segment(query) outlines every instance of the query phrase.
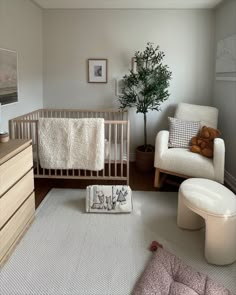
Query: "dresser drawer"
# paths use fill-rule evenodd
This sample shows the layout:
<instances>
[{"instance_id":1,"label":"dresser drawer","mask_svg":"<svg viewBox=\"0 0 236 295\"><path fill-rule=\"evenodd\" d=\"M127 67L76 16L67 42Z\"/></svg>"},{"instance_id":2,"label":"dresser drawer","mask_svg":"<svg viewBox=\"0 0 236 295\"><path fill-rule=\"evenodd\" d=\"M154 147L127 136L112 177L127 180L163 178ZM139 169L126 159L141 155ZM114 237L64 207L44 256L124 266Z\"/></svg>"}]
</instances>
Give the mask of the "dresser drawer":
<instances>
[{"instance_id":1,"label":"dresser drawer","mask_svg":"<svg viewBox=\"0 0 236 295\"><path fill-rule=\"evenodd\" d=\"M11 158L0 166L0 196L19 180L25 173L31 169L33 165L32 156L32 146L29 147L25 149L15 156Z\"/></svg>"},{"instance_id":2,"label":"dresser drawer","mask_svg":"<svg viewBox=\"0 0 236 295\"><path fill-rule=\"evenodd\" d=\"M35 206L34 193L31 194L31 195L19 209L8 222L2 229L0 232L0 262L2 259L7 253L13 245L16 240L20 235L23 231L25 227L30 220L33 216L35 211Z\"/></svg>"},{"instance_id":3,"label":"dresser drawer","mask_svg":"<svg viewBox=\"0 0 236 295\"><path fill-rule=\"evenodd\" d=\"M4 224L9 219L20 206L29 195L33 192L34 188L33 174L33 170L32 169L21 179L9 190L1 197L0 198L0 229Z\"/></svg>"}]
</instances>

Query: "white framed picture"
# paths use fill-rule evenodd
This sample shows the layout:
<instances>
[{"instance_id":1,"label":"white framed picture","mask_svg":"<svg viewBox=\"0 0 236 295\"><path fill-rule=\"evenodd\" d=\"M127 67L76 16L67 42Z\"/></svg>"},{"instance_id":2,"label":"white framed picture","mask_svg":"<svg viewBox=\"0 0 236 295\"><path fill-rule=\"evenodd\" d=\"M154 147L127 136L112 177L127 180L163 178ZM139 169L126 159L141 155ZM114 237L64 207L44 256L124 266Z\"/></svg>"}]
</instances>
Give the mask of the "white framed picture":
<instances>
[{"instance_id":1,"label":"white framed picture","mask_svg":"<svg viewBox=\"0 0 236 295\"><path fill-rule=\"evenodd\" d=\"M108 65L107 67L108 61L107 59L98 59L90 58L92 59L88 59L88 82L91 83L107 83Z\"/></svg>"},{"instance_id":2,"label":"white framed picture","mask_svg":"<svg viewBox=\"0 0 236 295\"><path fill-rule=\"evenodd\" d=\"M124 86L124 80L121 78L117 78L115 81L115 95L118 96L122 95L122 89Z\"/></svg>"},{"instance_id":3,"label":"white framed picture","mask_svg":"<svg viewBox=\"0 0 236 295\"><path fill-rule=\"evenodd\" d=\"M3 105L17 102L18 100L18 94L17 67L17 52L11 50L0 48L0 103Z\"/></svg>"},{"instance_id":4,"label":"white framed picture","mask_svg":"<svg viewBox=\"0 0 236 295\"><path fill-rule=\"evenodd\" d=\"M216 80L232 81L236 81L236 34L235 34L223 39L218 41L217 45L216 60Z\"/></svg>"}]
</instances>

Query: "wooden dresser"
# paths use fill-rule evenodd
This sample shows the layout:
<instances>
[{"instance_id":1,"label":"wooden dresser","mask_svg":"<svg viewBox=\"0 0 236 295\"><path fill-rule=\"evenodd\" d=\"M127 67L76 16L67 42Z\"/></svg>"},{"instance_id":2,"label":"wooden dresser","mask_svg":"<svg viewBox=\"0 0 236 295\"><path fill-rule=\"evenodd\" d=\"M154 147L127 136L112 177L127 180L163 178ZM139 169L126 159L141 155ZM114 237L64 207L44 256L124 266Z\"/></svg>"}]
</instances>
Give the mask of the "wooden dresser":
<instances>
[{"instance_id":1,"label":"wooden dresser","mask_svg":"<svg viewBox=\"0 0 236 295\"><path fill-rule=\"evenodd\" d=\"M34 183L33 172L32 144L30 140L11 140L6 143L0 143L0 264L3 262L22 235L34 216L35 208Z\"/></svg>"}]
</instances>

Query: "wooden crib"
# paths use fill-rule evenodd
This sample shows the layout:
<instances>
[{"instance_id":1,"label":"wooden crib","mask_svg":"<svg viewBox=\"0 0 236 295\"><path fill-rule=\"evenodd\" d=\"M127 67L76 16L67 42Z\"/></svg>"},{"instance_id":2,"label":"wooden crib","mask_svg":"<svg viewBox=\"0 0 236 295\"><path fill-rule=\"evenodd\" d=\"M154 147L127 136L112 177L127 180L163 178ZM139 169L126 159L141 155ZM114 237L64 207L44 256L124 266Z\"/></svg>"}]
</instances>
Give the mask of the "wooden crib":
<instances>
[{"instance_id":1,"label":"wooden crib","mask_svg":"<svg viewBox=\"0 0 236 295\"><path fill-rule=\"evenodd\" d=\"M53 178L74 179L115 180L124 181L129 185L129 146L130 142L129 133L129 124L128 113L127 111L107 110L95 110L59 109L40 109L12 119L9 122L9 130L11 139L32 139L34 160L34 176L37 178ZM105 138L106 154L105 158L104 169L100 171L93 171L77 169L45 169L40 166L38 147L38 118L104 118L105 122Z\"/></svg>"}]
</instances>

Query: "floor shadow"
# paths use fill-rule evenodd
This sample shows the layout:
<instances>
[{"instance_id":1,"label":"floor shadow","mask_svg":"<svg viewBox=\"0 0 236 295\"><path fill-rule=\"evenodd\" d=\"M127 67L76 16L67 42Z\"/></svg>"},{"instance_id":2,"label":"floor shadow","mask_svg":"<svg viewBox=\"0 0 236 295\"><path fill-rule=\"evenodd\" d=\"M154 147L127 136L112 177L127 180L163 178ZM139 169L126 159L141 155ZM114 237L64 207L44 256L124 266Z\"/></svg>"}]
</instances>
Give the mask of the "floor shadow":
<instances>
[{"instance_id":1,"label":"floor shadow","mask_svg":"<svg viewBox=\"0 0 236 295\"><path fill-rule=\"evenodd\" d=\"M176 220L176 216L172 216L168 216L164 217L165 216L155 217L151 218L144 223L152 232L159 236L162 241L165 241L171 244L186 250L186 255L190 250L190 252L194 249L204 248L205 233L204 228L197 230L192 231L180 229L177 225Z\"/></svg>"},{"instance_id":2,"label":"floor shadow","mask_svg":"<svg viewBox=\"0 0 236 295\"><path fill-rule=\"evenodd\" d=\"M74 210L78 211L82 213L86 213L85 208L85 199L80 199L78 200L69 200L64 203L65 205L66 206Z\"/></svg>"}]
</instances>

